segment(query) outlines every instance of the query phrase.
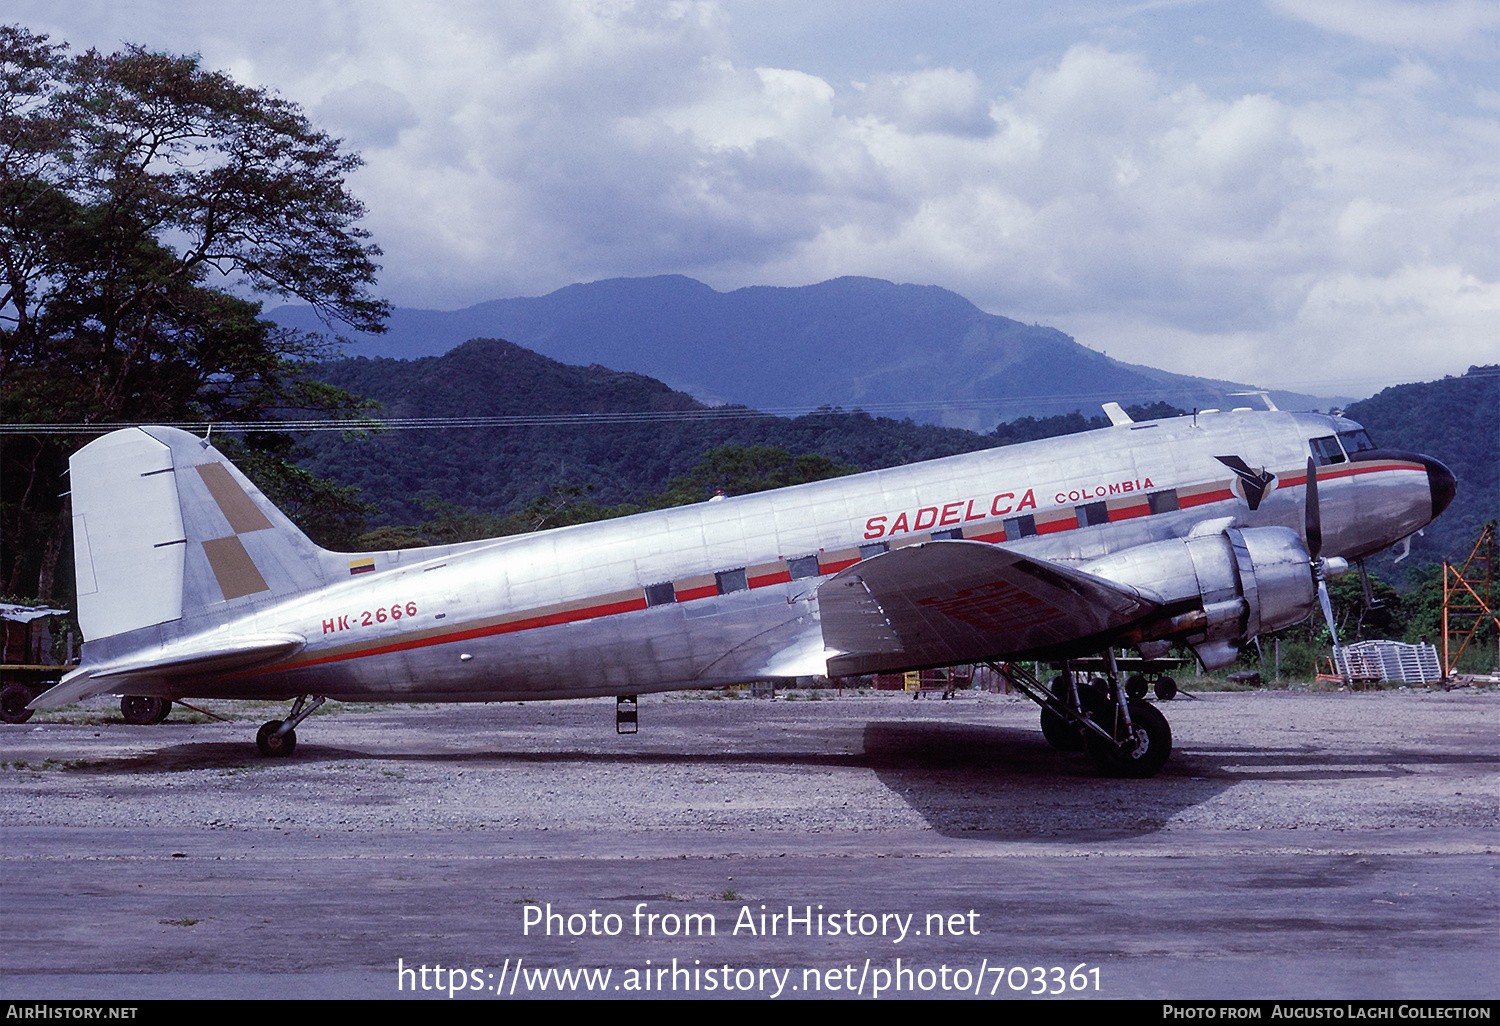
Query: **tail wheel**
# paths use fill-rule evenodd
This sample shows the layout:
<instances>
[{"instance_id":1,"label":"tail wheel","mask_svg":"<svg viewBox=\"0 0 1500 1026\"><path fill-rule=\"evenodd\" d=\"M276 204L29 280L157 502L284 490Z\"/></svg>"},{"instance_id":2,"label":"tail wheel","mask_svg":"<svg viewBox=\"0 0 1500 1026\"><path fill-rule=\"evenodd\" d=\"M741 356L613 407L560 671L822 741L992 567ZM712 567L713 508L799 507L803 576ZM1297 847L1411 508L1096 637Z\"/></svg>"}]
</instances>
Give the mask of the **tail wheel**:
<instances>
[{"instance_id":1,"label":"tail wheel","mask_svg":"<svg viewBox=\"0 0 1500 1026\"><path fill-rule=\"evenodd\" d=\"M1108 776L1132 778L1145 778L1155 775L1164 765L1171 753L1172 739L1170 727L1165 717L1155 707L1144 701L1129 701L1128 709L1132 724L1130 736L1116 742L1107 741L1089 730L1083 735L1088 752L1101 773Z\"/></svg>"},{"instance_id":2,"label":"tail wheel","mask_svg":"<svg viewBox=\"0 0 1500 1026\"><path fill-rule=\"evenodd\" d=\"M163 698L148 696L124 696L121 700L121 711L126 723L138 725L155 725L165 720L171 712L172 702Z\"/></svg>"},{"instance_id":3,"label":"tail wheel","mask_svg":"<svg viewBox=\"0 0 1500 1026\"><path fill-rule=\"evenodd\" d=\"M266 722L259 730L257 736L257 746L261 755L269 758L290 756L296 748L296 730L289 730L284 733L278 733L283 724L279 719Z\"/></svg>"}]
</instances>

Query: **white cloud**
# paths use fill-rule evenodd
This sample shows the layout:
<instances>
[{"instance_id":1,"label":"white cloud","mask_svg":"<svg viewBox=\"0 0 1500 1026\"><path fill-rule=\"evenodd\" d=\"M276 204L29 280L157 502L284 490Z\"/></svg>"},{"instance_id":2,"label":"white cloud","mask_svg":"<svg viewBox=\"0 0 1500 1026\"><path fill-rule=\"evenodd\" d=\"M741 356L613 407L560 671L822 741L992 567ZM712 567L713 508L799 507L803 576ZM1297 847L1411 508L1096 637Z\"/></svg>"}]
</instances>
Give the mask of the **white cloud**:
<instances>
[{"instance_id":1,"label":"white cloud","mask_svg":"<svg viewBox=\"0 0 1500 1026\"><path fill-rule=\"evenodd\" d=\"M1295 106L1261 93L1221 100L1166 81L1135 56L1079 45L994 107L1001 130L992 139L933 141L882 123L862 136L910 211L893 227L848 223L823 230L771 275L790 282L851 272L947 284L997 312L1058 324L1117 357L1221 376L1254 377L1310 387L1357 367L1367 376L1420 365L1434 374L1497 358L1493 325L1500 317L1500 262L1493 245L1500 206L1493 156L1498 136L1492 123L1354 95Z\"/></svg>"},{"instance_id":2,"label":"white cloud","mask_svg":"<svg viewBox=\"0 0 1500 1026\"><path fill-rule=\"evenodd\" d=\"M1349 367L1422 363L1444 373L1495 359L1500 203L1494 156L1500 141L1493 118L1436 106L1454 70L1408 56L1350 74L1330 64L1315 88L1281 89L1272 66L1257 89L1200 85L1127 43L1075 42L1030 62L1023 78L997 85L947 54L910 69L872 68L855 84L825 80L804 68L737 63L732 28L716 4L603 2L282 3L182 6L173 19L139 20L108 3L76 8L74 44L113 47L112 31L164 48L203 52L205 63L283 92L363 150L368 164L353 180L385 255L384 290L398 304L449 307L615 275L690 273L722 289L760 283L797 285L852 273L947 286L998 313L1057 325L1113 356L1177 369L1286 384L1334 379ZM1489 30L1470 5L1454 1L1421 7L1436 25L1411 29L1412 39L1460 51ZM1349 5L1322 0L1305 17L1354 25ZM1409 18L1414 6L1379 0L1365 14ZM36 28L50 28L56 7L37 5ZM1495 90L1470 82L1467 93L1494 102Z\"/></svg>"},{"instance_id":3,"label":"white cloud","mask_svg":"<svg viewBox=\"0 0 1500 1026\"><path fill-rule=\"evenodd\" d=\"M331 93L313 108L312 113L317 122L326 129L340 134L351 145L357 148L388 147L397 143L401 131L419 123L418 115L408 98L398 91L368 79Z\"/></svg>"},{"instance_id":4,"label":"white cloud","mask_svg":"<svg viewBox=\"0 0 1500 1026\"><path fill-rule=\"evenodd\" d=\"M974 136L990 135L996 127L989 110L990 100L982 94L979 77L971 70L938 68L899 75L884 74L873 76L861 89L865 111L909 133L941 133Z\"/></svg>"},{"instance_id":5,"label":"white cloud","mask_svg":"<svg viewBox=\"0 0 1500 1026\"><path fill-rule=\"evenodd\" d=\"M1493 52L1495 31L1500 30L1500 7L1491 0L1432 0L1414 3L1403 0L1267 0L1269 8L1286 17L1304 21L1326 31L1381 46L1446 53Z\"/></svg>"}]
</instances>

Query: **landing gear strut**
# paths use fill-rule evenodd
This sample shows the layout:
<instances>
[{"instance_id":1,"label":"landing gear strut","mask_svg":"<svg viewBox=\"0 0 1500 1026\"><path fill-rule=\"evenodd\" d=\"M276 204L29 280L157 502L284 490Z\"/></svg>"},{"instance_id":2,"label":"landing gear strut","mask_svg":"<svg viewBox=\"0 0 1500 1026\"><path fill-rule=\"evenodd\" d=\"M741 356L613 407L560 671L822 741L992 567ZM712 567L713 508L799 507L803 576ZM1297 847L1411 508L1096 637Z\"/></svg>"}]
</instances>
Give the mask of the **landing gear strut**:
<instances>
[{"instance_id":1,"label":"landing gear strut","mask_svg":"<svg viewBox=\"0 0 1500 1026\"><path fill-rule=\"evenodd\" d=\"M994 668L1041 707L1041 727L1049 743L1063 751L1086 750L1097 768L1104 776L1142 778L1153 776L1165 765L1172 748L1171 729L1164 715L1149 703L1128 693L1131 681L1122 689L1116 672L1078 684L1070 671L1054 679L1050 687L1043 687L1039 681L1014 663Z\"/></svg>"},{"instance_id":2,"label":"landing gear strut","mask_svg":"<svg viewBox=\"0 0 1500 1026\"><path fill-rule=\"evenodd\" d=\"M286 720L272 720L263 724L257 734L257 747L261 755L268 758L289 756L294 752L296 745L295 727L327 700L324 696L318 696L304 709L307 696L303 695L297 698Z\"/></svg>"}]
</instances>

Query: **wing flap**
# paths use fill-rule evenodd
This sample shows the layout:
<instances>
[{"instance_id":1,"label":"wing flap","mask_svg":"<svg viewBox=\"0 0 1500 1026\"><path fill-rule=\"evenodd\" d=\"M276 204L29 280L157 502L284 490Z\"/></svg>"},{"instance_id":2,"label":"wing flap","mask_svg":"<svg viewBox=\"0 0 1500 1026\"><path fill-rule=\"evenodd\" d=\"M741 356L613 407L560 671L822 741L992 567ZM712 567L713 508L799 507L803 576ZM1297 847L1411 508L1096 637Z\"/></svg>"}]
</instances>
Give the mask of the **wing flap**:
<instances>
[{"instance_id":1,"label":"wing flap","mask_svg":"<svg viewBox=\"0 0 1500 1026\"><path fill-rule=\"evenodd\" d=\"M829 673L843 675L978 661L1047 649L1106 632L1137 620L1156 609L1158 604L1135 589L1047 561L1030 558L978 541L943 540L905 547L864 560L834 576L820 587L818 594L825 646L837 653L829 658Z\"/></svg>"},{"instance_id":2,"label":"wing flap","mask_svg":"<svg viewBox=\"0 0 1500 1026\"><path fill-rule=\"evenodd\" d=\"M822 675L827 672L823 638L817 618L809 611L790 619L744 642L702 670L697 676L707 680L741 679L746 680Z\"/></svg>"}]
</instances>

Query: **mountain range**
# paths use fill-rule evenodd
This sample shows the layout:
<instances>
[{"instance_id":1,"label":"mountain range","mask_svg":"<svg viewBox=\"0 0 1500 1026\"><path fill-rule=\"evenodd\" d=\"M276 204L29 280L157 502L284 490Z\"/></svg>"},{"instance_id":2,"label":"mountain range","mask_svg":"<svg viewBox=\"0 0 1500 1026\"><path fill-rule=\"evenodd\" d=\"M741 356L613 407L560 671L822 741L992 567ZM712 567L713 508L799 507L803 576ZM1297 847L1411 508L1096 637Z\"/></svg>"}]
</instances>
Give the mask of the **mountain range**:
<instances>
[{"instance_id":1,"label":"mountain range","mask_svg":"<svg viewBox=\"0 0 1500 1026\"><path fill-rule=\"evenodd\" d=\"M857 470L870 470L1107 425L1100 414L1018 418L986 434L859 413L816 412L793 418L769 416L742 408L712 408L651 378L596 366L568 366L506 341L474 339L440 356L410 360L354 358L328 362L316 369L318 379L375 401L382 418L512 418L506 425L466 426L451 424L350 438L331 431L305 435L306 468L341 485L355 485L379 510L371 525L416 525L432 519L435 501L486 514L512 513L537 496L573 488L603 506L642 501L694 467L707 451L720 446L773 446L794 454L816 454ZM1500 438L1493 417L1500 404L1500 367L1478 367L1461 377L1392 388L1349 407L1348 414L1366 425L1379 446L1431 454L1448 464L1460 481L1453 507L1414 542L1412 563L1465 557L1480 525L1500 512ZM1174 415L1172 409L1162 407L1133 410L1138 419Z\"/></svg>"},{"instance_id":2,"label":"mountain range","mask_svg":"<svg viewBox=\"0 0 1500 1026\"><path fill-rule=\"evenodd\" d=\"M689 277L671 275L570 285L544 296L495 300L452 312L395 308L385 335L356 335L350 355L409 359L437 356L472 338L505 339L567 365L596 365L646 375L710 404L731 403L777 413L807 412L822 407L853 408L981 432L1019 416L1096 411L1103 401L1146 404L1163 401L1184 409L1259 405L1230 395L1252 386L1182 375L1107 358L1054 328L1023 323L983 311L948 289L851 276L793 288L757 286L722 293ZM284 326L326 331L309 308L282 306L267 315ZM1347 400L1276 391L1270 394L1282 409L1329 408Z\"/></svg>"}]
</instances>

